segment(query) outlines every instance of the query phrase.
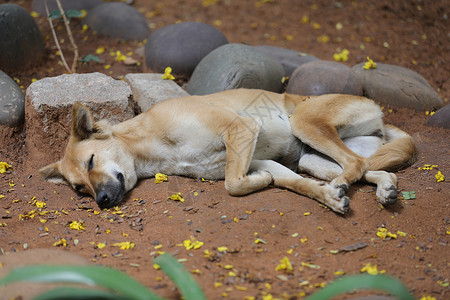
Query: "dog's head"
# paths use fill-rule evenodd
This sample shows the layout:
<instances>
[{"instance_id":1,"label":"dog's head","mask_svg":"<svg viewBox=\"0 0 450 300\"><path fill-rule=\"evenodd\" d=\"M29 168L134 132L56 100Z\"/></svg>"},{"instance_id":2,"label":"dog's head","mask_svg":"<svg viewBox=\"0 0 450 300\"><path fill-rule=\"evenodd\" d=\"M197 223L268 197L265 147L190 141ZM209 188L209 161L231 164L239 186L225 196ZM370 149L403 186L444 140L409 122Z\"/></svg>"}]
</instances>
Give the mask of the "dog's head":
<instances>
[{"instance_id":1,"label":"dog's head","mask_svg":"<svg viewBox=\"0 0 450 300\"><path fill-rule=\"evenodd\" d=\"M61 160L41 168L39 171L42 177L46 180L59 183L64 182L68 182L77 192L91 194L101 208L108 208L119 204L123 198L125 193L131 189L135 184L137 180L133 160L125 151L120 141L114 137L111 126L107 123L103 121L95 122L90 112L86 107L79 103L75 103L73 107L70 138L63 157Z\"/></svg>"}]
</instances>

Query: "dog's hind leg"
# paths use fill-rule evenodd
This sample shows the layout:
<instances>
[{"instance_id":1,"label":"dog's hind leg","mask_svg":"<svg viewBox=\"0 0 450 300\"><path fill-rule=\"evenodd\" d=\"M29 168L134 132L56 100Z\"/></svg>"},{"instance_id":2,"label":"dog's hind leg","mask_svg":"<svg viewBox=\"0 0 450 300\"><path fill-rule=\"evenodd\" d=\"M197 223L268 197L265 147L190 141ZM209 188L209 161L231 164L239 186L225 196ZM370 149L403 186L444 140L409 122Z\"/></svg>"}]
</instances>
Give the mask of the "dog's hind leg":
<instances>
[{"instance_id":1,"label":"dog's hind leg","mask_svg":"<svg viewBox=\"0 0 450 300\"><path fill-rule=\"evenodd\" d=\"M382 114L378 106L371 101L361 98L350 96L346 96L342 99L335 95L327 95L308 100L297 105L290 119L293 134L304 143L337 162L343 169L340 175L334 178L332 184L346 189L352 183L361 179L363 175L369 168L369 160L366 158L357 154L349 149L341 139L364 135L370 135L377 131L383 130L383 126L381 118Z\"/></svg>"},{"instance_id":2,"label":"dog's hind leg","mask_svg":"<svg viewBox=\"0 0 450 300\"><path fill-rule=\"evenodd\" d=\"M397 201L397 177L395 174L384 171L367 171L363 176L362 180L367 182L372 183L377 185L377 189L376 194L379 199L380 203L385 204L395 204Z\"/></svg>"},{"instance_id":3,"label":"dog's hind leg","mask_svg":"<svg viewBox=\"0 0 450 300\"><path fill-rule=\"evenodd\" d=\"M386 124L385 127L385 143L380 147L377 150L374 154L370 156L369 161L370 165L369 169L375 171L379 170L392 171L396 171L413 164L416 160L416 150L412 139L410 135L396 127L392 125Z\"/></svg>"},{"instance_id":4,"label":"dog's hind leg","mask_svg":"<svg viewBox=\"0 0 450 300\"><path fill-rule=\"evenodd\" d=\"M250 166L250 172L266 172L270 173L273 179L273 184L276 186L286 188L299 194L307 196L316 200L324 204L336 212L341 213L347 212L349 208L349 198L345 196L345 191L341 188L335 187L327 183L317 181L303 177L286 167L272 160L253 160Z\"/></svg>"},{"instance_id":5,"label":"dog's hind leg","mask_svg":"<svg viewBox=\"0 0 450 300\"><path fill-rule=\"evenodd\" d=\"M308 173L318 178L331 181L341 175L343 170L337 163L330 158L312 149L303 155L299 162L299 171ZM379 170L373 171L369 170L364 173L361 180L378 185L376 194L382 204L394 204L397 200L397 176L394 174ZM381 148L383 140L382 138L375 136L363 136L352 138L342 140L351 150L360 155L369 158Z\"/></svg>"}]
</instances>

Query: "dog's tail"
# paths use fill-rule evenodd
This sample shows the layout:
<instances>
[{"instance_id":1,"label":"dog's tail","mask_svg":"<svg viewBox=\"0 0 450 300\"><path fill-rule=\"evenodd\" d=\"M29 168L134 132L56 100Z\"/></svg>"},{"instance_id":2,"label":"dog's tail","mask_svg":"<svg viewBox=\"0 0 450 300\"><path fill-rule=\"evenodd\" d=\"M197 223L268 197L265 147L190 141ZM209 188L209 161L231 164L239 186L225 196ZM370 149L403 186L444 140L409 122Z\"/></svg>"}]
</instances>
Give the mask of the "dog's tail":
<instances>
[{"instance_id":1,"label":"dog's tail","mask_svg":"<svg viewBox=\"0 0 450 300\"><path fill-rule=\"evenodd\" d=\"M417 157L416 149L412 137L405 132L392 125L385 125L385 137L386 141L369 159L370 165L369 169L374 170L397 171L411 165L416 161Z\"/></svg>"}]
</instances>

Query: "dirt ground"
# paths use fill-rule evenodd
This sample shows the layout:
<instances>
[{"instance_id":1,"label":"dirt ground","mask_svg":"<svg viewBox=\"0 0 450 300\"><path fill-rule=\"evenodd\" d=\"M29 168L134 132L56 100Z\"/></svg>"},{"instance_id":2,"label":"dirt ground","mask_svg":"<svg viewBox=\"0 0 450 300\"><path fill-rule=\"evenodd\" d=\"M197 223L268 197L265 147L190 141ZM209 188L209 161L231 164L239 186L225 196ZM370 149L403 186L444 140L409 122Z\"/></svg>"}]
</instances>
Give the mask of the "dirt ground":
<instances>
[{"instance_id":1,"label":"dirt ground","mask_svg":"<svg viewBox=\"0 0 450 300\"><path fill-rule=\"evenodd\" d=\"M380 207L372 186L358 183L350 188L351 210L344 216L336 214L312 200L281 189L272 188L243 197L230 197L225 190L223 182L208 182L171 176L168 182L156 184L153 179L142 180L119 208L100 211L92 198L77 194L68 186L60 186L41 181L36 169L42 163L27 161L26 131L1 127L0 161L7 161L13 168L0 176L0 249L3 254L37 248L59 248L81 255L95 263L123 270L162 296L177 299L179 295L172 284L162 272L154 269L152 260L161 250L174 254L191 271L210 299L243 299L247 296L296 299L312 293L342 274L358 274L366 264L376 265L378 270L401 279L418 299L426 295L441 299L450 299L449 284L450 189L449 130L425 126L428 114L411 110L385 107L385 120L403 129L414 137L419 154L416 164L398 173L400 190L406 192L415 191L416 198L411 200L401 199L393 207ZM146 16L153 30L178 21L201 21L215 26L223 32L231 42L255 45L274 45L307 53L331 61L335 52L345 49L350 51L348 66L364 61L367 55L375 61L407 67L423 75L447 104L450 97L450 29L448 24L449 6L446 0L394 1L390 0L368 1L284 0L266 1L136 0L134 6ZM78 20L71 23L81 57L95 53L100 46L107 50L98 56L105 62L79 65L77 71L81 73L98 71L120 79L128 73L143 72L143 67L116 62L109 52L117 50L142 62L136 51L142 44L99 37L89 30L83 31ZM37 21L45 40L46 55L43 63L38 67L9 75L17 79L24 91L33 80L64 73L45 18L37 17ZM293 265L293 272L275 271L285 255ZM58 30L58 35L64 40L63 49L71 63L72 55L64 30ZM187 250L182 244L191 238L204 243L199 249ZM381 239L376 233L383 227L396 234L396 238ZM358 242L365 242L366 247L352 251L341 250ZM185 199L183 203L166 199L179 191ZM134 249L121 249L114 244L124 242L134 243ZM78 230L68 227L74 221L83 221L84 229ZM30 10L30 1L9 1ZM439 183L435 177L439 170L448 179ZM45 202L45 206L39 209L35 200ZM363 294L351 294L348 298Z\"/></svg>"}]
</instances>

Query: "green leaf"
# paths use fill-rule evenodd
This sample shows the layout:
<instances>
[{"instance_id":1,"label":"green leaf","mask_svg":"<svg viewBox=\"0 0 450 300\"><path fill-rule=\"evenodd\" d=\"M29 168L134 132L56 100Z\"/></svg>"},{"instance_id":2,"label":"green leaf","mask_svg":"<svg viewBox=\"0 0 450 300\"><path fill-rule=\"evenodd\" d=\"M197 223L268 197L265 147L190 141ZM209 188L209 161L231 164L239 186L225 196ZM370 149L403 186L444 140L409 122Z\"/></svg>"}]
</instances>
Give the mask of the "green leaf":
<instances>
[{"instance_id":1,"label":"green leaf","mask_svg":"<svg viewBox=\"0 0 450 300\"><path fill-rule=\"evenodd\" d=\"M91 61L100 62L100 58L94 55L90 54L89 54L83 58L80 58L79 61L82 62L87 63Z\"/></svg>"},{"instance_id":2,"label":"green leaf","mask_svg":"<svg viewBox=\"0 0 450 300\"><path fill-rule=\"evenodd\" d=\"M50 12L48 17L51 19L56 19L62 16L60 10L56 9L54 10L53 10Z\"/></svg>"},{"instance_id":3,"label":"green leaf","mask_svg":"<svg viewBox=\"0 0 450 300\"><path fill-rule=\"evenodd\" d=\"M170 255L168 254L164 254L154 259L154 263L160 266L161 270L173 281L180 291L183 296L185 300L205 300L207 299L202 290L196 281L189 272L185 270L183 265Z\"/></svg>"},{"instance_id":4,"label":"green leaf","mask_svg":"<svg viewBox=\"0 0 450 300\"><path fill-rule=\"evenodd\" d=\"M405 200L411 200L416 199L416 196L415 191L404 191L403 190L402 195Z\"/></svg>"},{"instance_id":5,"label":"green leaf","mask_svg":"<svg viewBox=\"0 0 450 300\"><path fill-rule=\"evenodd\" d=\"M70 9L66 11L65 14L68 19L73 18L78 18L83 16L83 13L79 10Z\"/></svg>"},{"instance_id":6,"label":"green leaf","mask_svg":"<svg viewBox=\"0 0 450 300\"><path fill-rule=\"evenodd\" d=\"M128 300L125 298L109 292L98 290L93 290L85 289L70 287L62 287L60 288L56 288L52 290L43 293L32 299L35 300L58 300L62 299L67 300L77 300L81 299L88 300L92 299L93 300Z\"/></svg>"},{"instance_id":7,"label":"green leaf","mask_svg":"<svg viewBox=\"0 0 450 300\"><path fill-rule=\"evenodd\" d=\"M104 267L92 266L71 266L49 265L40 265L36 266L23 267L12 270L9 274L0 280L0 286L19 281L26 281L42 283L77 283L92 286L98 285L115 291L119 294L129 299L151 299L160 300L161 298L155 294L126 274L116 270Z\"/></svg>"},{"instance_id":8,"label":"green leaf","mask_svg":"<svg viewBox=\"0 0 450 300\"><path fill-rule=\"evenodd\" d=\"M364 289L373 289L387 292L395 296L401 300L413 300L415 299L401 281L392 277L384 275L377 275L361 274L363 275L348 276L331 283L319 291L305 299L308 300L317 300L330 299L346 292Z\"/></svg>"}]
</instances>

